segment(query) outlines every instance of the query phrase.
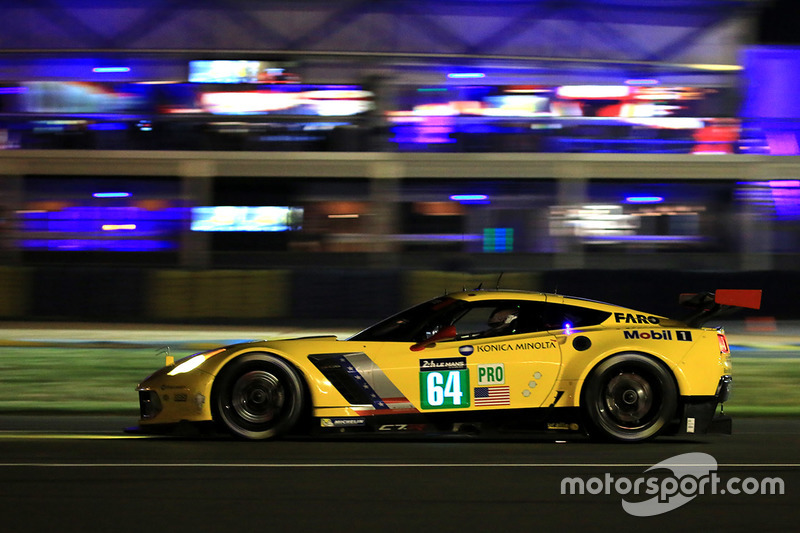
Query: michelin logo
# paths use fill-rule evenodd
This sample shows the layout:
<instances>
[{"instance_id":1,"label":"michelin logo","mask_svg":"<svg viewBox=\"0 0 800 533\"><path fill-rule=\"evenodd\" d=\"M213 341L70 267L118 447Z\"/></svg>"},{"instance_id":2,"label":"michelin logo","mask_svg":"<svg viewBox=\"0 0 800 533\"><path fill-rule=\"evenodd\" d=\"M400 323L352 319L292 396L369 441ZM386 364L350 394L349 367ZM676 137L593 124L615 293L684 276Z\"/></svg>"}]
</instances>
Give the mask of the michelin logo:
<instances>
[{"instance_id":1,"label":"michelin logo","mask_svg":"<svg viewBox=\"0 0 800 533\"><path fill-rule=\"evenodd\" d=\"M366 422L365 418L321 418L320 423L321 427L333 428L334 427L356 427L365 426Z\"/></svg>"}]
</instances>

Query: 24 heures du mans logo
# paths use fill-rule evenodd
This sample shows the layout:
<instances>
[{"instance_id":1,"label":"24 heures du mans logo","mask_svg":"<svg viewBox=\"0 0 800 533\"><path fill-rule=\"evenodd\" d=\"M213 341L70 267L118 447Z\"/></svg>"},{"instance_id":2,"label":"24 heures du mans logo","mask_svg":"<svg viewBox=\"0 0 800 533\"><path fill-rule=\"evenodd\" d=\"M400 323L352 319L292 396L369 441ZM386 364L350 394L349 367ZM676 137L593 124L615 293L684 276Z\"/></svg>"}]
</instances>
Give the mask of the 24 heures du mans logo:
<instances>
[{"instance_id":1,"label":"24 heures du mans logo","mask_svg":"<svg viewBox=\"0 0 800 533\"><path fill-rule=\"evenodd\" d=\"M462 357L454 357L450 358L428 359L420 359L420 371L425 372L441 370L460 370L467 369L466 358Z\"/></svg>"}]
</instances>

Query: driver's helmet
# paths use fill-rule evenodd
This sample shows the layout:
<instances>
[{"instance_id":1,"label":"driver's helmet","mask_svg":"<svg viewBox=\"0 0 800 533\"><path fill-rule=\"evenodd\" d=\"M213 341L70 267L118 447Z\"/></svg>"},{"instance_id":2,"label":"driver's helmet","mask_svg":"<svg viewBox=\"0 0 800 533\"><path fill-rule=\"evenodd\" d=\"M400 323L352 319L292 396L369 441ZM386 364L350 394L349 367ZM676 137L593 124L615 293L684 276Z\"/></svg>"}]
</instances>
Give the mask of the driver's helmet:
<instances>
[{"instance_id":1,"label":"driver's helmet","mask_svg":"<svg viewBox=\"0 0 800 533\"><path fill-rule=\"evenodd\" d=\"M496 329L506 327L513 323L518 317L519 310L514 308L497 308L490 316L488 323L491 329Z\"/></svg>"}]
</instances>

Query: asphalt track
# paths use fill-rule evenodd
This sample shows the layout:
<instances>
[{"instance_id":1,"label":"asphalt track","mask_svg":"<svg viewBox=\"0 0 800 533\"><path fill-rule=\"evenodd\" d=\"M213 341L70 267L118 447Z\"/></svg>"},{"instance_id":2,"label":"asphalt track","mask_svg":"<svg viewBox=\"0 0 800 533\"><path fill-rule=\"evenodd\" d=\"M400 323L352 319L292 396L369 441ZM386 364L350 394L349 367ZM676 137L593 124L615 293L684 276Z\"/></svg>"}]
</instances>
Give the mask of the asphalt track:
<instances>
[{"instance_id":1,"label":"asphalt track","mask_svg":"<svg viewBox=\"0 0 800 533\"><path fill-rule=\"evenodd\" d=\"M244 442L222 437L141 437L124 434L123 428L137 422L129 417L42 416L2 416L0 424L0 529L5 532L246 531L437 531L638 531L649 528L661 531L793 531L800 516L800 419L742 419L735 421L734 435L696 437L689 439L666 438L635 445L592 443L580 437L528 436L510 438L354 439L300 439L271 442ZM622 500L643 501L651 496L620 495L615 488L620 479L670 474L665 470L645 471L670 457L697 452L708 454L724 487L737 478L753 490L744 480L782 479L783 495L691 493L695 497L680 507L656 516L634 517L622 508ZM581 478L589 489L611 476L610 493L561 494L563 478Z\"/></svg>"},{"instance_id":2,"label":"asphalt track","mask_svg":"<svg viewBox=\"0 0 800 533\"><path fill-rule=\"evenodd\" d=\"M580 437L530 435L498 438L354 439L300 439L271 442L242 442L223 437L141 437L124 433L123 429L136 424L135 413L130 416L0 416L0 533L29 532L254 531L440 532L459 531L643 531L794 531L800 518L800 419L735 419L733 436L700 436L689 439L667 438L636 445L595 444ZM118 325L5 323L0 328L0 344L28 346L96 342L153 343L202 348L242 339L290 336L309 331L276 326L272 329ZM662 461L692 453L702 453L726 488L729 481L749 481L751 490L762 480L780 479L784 494L734 494L726 489L687 492L686 503L669 511L665 506L678 501L675 496L665 498L659 515L638 517L623 509L623 501L641 503L654 496L623 494L625 482L656 477L662 489L677 478L664 468L649 469ZM730 338L742 348L775 356L783 352L795 356L800 345L800 324L781 325L778 332L751 335L739 328ZM582 496L561 492L565 477L586 483ZM346 335L356 329L316 328L314 332Z\"/></svg>"}]
</instances>

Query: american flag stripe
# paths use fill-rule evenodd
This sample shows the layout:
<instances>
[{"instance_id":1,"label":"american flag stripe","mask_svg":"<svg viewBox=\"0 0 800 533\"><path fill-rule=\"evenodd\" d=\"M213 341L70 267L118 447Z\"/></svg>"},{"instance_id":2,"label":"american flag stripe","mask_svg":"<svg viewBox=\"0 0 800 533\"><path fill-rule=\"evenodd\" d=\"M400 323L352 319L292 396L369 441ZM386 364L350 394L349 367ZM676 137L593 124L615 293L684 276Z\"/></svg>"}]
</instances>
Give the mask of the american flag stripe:
<instances>
[{"instance_id":1,"label":"american flag stripe","mask_svg":"<svg viewBox=\"0 0 800 533\"><path fill-rule=\"evenodd\" d=\"M485 406L508 405L510 404L510 390L509 386L494 386L492 387L476 387L474 390L475 406Z\"/></svg>"},{"instance_id":2,"label":"american flag stripe","mask_svg":"<svg viewBox=\"0 0 800 533\"><path fill-rule=\"evenodd\" d=\"M414 414L419 412L407 398L403 397L398 397L396 398L384 398L383 401L391 411L391 414ZM384 415L388 413L383 409L374 408L369 410L357 410L356 413L360 416L365 416Z\"/></svg>"}]
</instances>

